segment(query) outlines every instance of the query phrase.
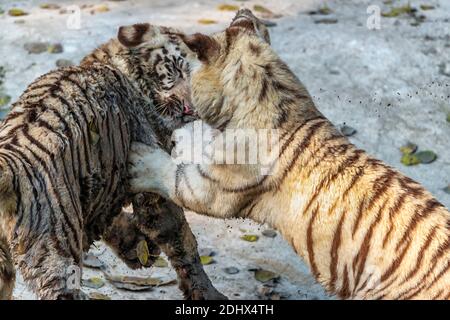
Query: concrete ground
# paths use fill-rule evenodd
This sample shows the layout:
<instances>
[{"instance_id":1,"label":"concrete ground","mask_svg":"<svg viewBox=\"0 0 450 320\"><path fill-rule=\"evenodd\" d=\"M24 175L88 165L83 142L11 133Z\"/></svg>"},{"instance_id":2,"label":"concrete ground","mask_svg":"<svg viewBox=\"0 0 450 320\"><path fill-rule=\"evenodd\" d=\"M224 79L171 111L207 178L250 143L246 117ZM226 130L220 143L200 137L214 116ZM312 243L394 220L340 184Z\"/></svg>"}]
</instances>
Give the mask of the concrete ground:
<instances>
[{"instance_id":1,"label":"concrete ground","mask_svg":"<svg viewBox=\"0 0 450 320\"><path fill-rule=\"evenodd\" d=\"M282 18L268 17L278 25L270 28L273 46L304 83L314 97L319 109L337 125L345 123L358 131L350 139L357 145L421 183L445 205L450 208L450 195L442 191L450 182L450 123L445 121L450 108L450 2L445 0L423 1L409 1L414 8L425 4L434 6L433 10L418 10L414 17L406 15L380 19L379 29L371 30L367 27L368 7L376 4L383 13L408 1L394 0L392 6L379 0L367 1L363 0L329 1L309 0L222 1L140 0L112 1L54 1L63 9L71 5L89 5L81 9L81 28L77 30L67 28L69 14L54 10L42 9L38 6L46 1L15 1L3 0L0 6L5 12L14 6L23 9L30 14L22 17L11 17L7 14L0 14L0 64L7 71L2 90L15 100L34 78L54 68L57 59L68 59L76 63L87 53L116 34L118 26L147 21L151 23L178 27L187 31L211 32L222 29L235 13L217 10L218 5L229 4L251 8L256 4L270 9ZM188 219L197 238L202 252L214 251L214 263L204 267L218 289L233 299L259 299L273 291L272 298L305 299L331 299L312 278L306 266L280 236L271 239L260 234L268 227L241 220L223 221L188 213ZM107 282L101 289L83 289L89 292L101 292L114 299L180 299L181 295L175 285L156 288L148 292L133 292L117 289ZM91 252L96 255L117 274L152 276L171 279L176 276L171 268L154 268L136 271L129 270L100 242ZM401 154L399 148L408 141L416 143L420 150L433 150L439 157L431 164L407 167L400 163ZM34 40L63 44L64 52L57 54L28 54L23 45ZM280 281L267 290L255 278L251 268L263 268L281 275ZM19 276L14 294L15 299L34 299L34 295L28 291ZM239 238L244 234L256 234L261 236L257 242L245 242ZM83 278L104 277L99 271L86 268ZM312 15L307 12L321 8L332 9L329 15ZM198 23L198 19L211 19L218 23L206 25ZM239 268L238 274L226 274L225 267Z\"/></svg>"}]
</instances>

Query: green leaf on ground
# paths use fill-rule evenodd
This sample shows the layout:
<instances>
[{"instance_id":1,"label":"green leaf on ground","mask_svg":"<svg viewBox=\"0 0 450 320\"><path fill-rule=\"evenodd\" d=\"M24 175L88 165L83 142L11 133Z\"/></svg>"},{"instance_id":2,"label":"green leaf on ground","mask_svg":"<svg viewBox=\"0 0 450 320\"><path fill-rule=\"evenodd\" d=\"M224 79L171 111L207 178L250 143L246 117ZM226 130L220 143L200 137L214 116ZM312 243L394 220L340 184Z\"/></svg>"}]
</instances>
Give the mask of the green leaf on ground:
<instances>
[{"instance_id":1,"label":"green leaf on ground","mask_svg":"<svg viewBox=\"0 0 450 320\"><path fill-rule=\"evenodd\" d=\"M17 8L13 8L9 10L8 13L10 16L14 16L15 17L28 15L28 13L21 9Z\"/></svg>"},{"instance_id":2,"label":"green leaf on ground","mask_svg":"<svg viewBox=\"0 0 450 320\"><path fill-rule=\"evenodd\" d=\"M420 4L420 9L424 11L436 9L435 8L433 5L423 4L421 6Z\"/></svg>"},{"instance_id":3,"label":"green leaf on ground","mask_svg":"<svg viewBox=\"0 0 450 320\"><path fill-rule=\"evenodd\" d=\"M333 11L326 5L324 5L320 7L317 11L318 14L324 15L328 15L332 13Z\"/></svg>"},{"instance_id":4,"label":"green leaf on ground","mask_svg":"<svg viewBox=\"0 0 450 320\"><path fill-rule=\"evenodd\" d=\"M417 150L418 146L416 144L409 142L407 144L401 147L400 148L400 152L401 150L402 154L414 154Z\"/></svg>"},{"instance_id":5,"label":"green leaf on ground","mask_svg":"<svg viewBox=\"0 0 450 320\"><path fill-rule=\"evenodd\" d=\"M9 95L3 94L0 93L0 107L2 107L6 105L11 101L11 97Z\"/></svg>"},{"instance_id":6,"label":"green leaf on ground","mask_svg":"<svg viewBox=\"0 0 450 320\"><path fill-rule=\"evenodd\" d=\"M221 11L235 11L239 10L239 6L235 5L226 4L222 4L218 6L217 9Z\"/></svg>"},{"instance_id":7,"label":"green leaf on ground","mask_svg":"<svg viewBox=\"0 0 450 320\"><path fill-rule=\"evenodd\" d=\"M395 7L391 8L391 10L386 12L382 12L381 15L381 16L386 17L397 17L404 14L410 14L414 13L414 10L409 3L403 6Z\"/></svg>"},{"instance_id":8,"label":"green leaf on ground","mask_svg":"<svg viewBox=\"0 0 450 320\"><path fill-rule=\"evenodd\" d=\"M416 155L414 154L404 154L401 159L401 163L407 166L409 166L416 165L420 163L420 161Z\"/></svg>"},{"instance_id":9,"label":"green leaf on ground","mask_svg":"<svg viewBox=\"0 0 450 320\"><path fill-rule=\"evenodd\" d=\"M208 25L213 24L217 24L217 21L212 19L199 19L197 22L201 24Z\"/></svg>"},{"instance_id":10,"label":"green leaf on ground","mask_svg":"<svg viewBox=\"0 0 450 320\"><path fill-rule=\"evenodd\" d=\"M437 156L433 151L427 150L425 151L421 151L415 154L415 156L419 159L420 163L425 164L431 163L432 162L436 160Z\"/></svg>"},{"instance_id":11,"label":"green leaf on ground","mask_svg":"<svg viewBox=\"0 0 450 320\"><path fill-rule=\"evenodd\" d=\"M213 263L214 261L212 257L210 256L200 256L200 260L202 265L208 265Z\"/></svg>"},{"instance_id":12,"label":"green leaf on ground","mask_svg":"<svg viewBox=\"0 0 450 320\"><path fill-rule=\"evenodd\" d=\"M248 235L244 235L240 237L242 240L250 242L256 242L259 238L259 236L258 235L246 234Z\"/></svg>"},{"instance_id":13,"label":"green leaf on ground","mask_svg":"<svg viewBox=\"0 0 450 320\"><path fill-rule=\"evenodd\" d=\"M447 113L446 121L449 122L450 122L450 112Z\"/></svg>"},{"instance_id":14,"label":"green leaf on ground","mask_svg":"<svg viewBox=\"0 0 450 320\"><path fill-rule=\"evenodd\" d=\"M56 43L54 44L50 44L47 48L47 52L50 53L55 54L64 52L63 51L63 47L60 43Z\"/></svg>"},{"instance_id":15,"label":"green leaf on ground","mask_svg":"<svg viewBox=\"0 0 450 320\"><path fill-rule=\"evenodd\" d=\"M267 8L261 5L257 5L257 4L253 6L253 10L256 12L268 14L273 14L273 12Z\"/></svg>"},{"instance_id":16,"label":"green leaf on ground","mask_svg":"<svg viewBox=\"0 0 450 320\"><path fill-rule=\"evenodd\" d=\"M255 279L261 282L267 282L271 280L278 279L279 277L279 275L271 271L266 270L262 269L259 269L255 271Z\"/></svg>"}]
</instances>

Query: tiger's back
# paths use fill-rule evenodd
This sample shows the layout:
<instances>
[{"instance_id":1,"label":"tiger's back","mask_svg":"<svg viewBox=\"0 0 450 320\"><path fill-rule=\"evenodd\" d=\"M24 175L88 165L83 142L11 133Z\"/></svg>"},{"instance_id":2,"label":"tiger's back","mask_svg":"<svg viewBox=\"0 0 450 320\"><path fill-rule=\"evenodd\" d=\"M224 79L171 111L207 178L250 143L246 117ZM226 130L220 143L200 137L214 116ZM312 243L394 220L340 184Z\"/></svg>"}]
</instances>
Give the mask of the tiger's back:
<instances>
[{"instance_id":1,"label":"tiger's back","mask_svg":"<svg viewBox=\"0 0 450 320\"><path fill-rule=\"evenodd\" d=\"M15 104L3 123L0 132L1 187L4 191L0 203L3 223L1 233L11 241L14 254L19 266L26 265L22 272L25 279L32 276L27 270L41 270L52 258L50 247L56 248L58 255L81 267L81 253L89 248L94 240L98 240L114 217L119 214L127 196L126 169L126 159L134 129L130 120L139 125L147 126L147 132L152 132L141 109L146 104L129 82L119 72L109 67L96 64L87 67L72 67L51 72L34 81ZM48 271L49 286L55 286L51 281L62 282L57 276L62 270L54 270L50 267ZM150 135L147 142L153 141Z\"/></svg>"}]
</instances>

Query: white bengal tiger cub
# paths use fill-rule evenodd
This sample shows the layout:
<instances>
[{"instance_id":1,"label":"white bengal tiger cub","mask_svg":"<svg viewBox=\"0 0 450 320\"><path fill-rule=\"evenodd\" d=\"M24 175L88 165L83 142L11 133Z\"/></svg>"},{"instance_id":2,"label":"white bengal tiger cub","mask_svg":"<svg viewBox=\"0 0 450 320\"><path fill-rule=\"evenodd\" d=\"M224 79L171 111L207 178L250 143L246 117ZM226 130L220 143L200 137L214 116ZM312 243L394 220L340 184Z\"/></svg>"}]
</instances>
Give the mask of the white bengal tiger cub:
<instances>
[{"instance_id":1,"label":"white bengal tiger cub","mask_svg":"<svg viewBox=\"0 0 450 320\"><path fill-rule=\"evenodd\" d=\"M191 75L192 97L196 110L203 121L224 133L230 129L277 129L280 138L269 146L278 149L278 156L265 175L261 174L260 164L175 164L165 151L141 144L134 144L130 155L133 191L154 191L193 211L216 217L246 217L274 226L304 259L309 265L315 278L332 293L346 299L450 299L450 212L420 185L351 144L316 108L307 90L267 43L268 37L258 21L247 9L239 12L230 26L225 31L209 36L198 34L182 37L191 50L197 54L198 60L190 63L199 65ZM227 153L233 153L235 145L225 145ZM249 149L246 143L244 151Z\"/></svg>"},{"instance_id":2,"label":"white bengal tiger cub","mask_svg":"<svg viewBox=\"0 0 450 320\"><path fill-rule=\"evenodd\" d=\"M0 128L0 299L11 299L15 275L13 261L20 269L27 285L42 299L78 299L86 297L79 288L70 285L68 278L77 269L82 270L82 255L94 241L103 238L131 269L143 267L136 252L137 244L144 240L149 248L150 256L144 267L150 267L161 248L166 253L178 275L180 288L187 299L225 299L212 285L204 271L199 258L196 241L185 219L182 209L173 203L153 194L139 194L133 197L128 191L127 158L132 140L158 145L169 150L172 130L193 119L189 101L189 68L177 37L172 35L176 30L142 24L119 28L118 38L110 41L85 58L80 66L60 69L42 76L32 83L13 106ZM124 205L133 202L134 215L121 210Z\"/></svg>"}]
</instances>

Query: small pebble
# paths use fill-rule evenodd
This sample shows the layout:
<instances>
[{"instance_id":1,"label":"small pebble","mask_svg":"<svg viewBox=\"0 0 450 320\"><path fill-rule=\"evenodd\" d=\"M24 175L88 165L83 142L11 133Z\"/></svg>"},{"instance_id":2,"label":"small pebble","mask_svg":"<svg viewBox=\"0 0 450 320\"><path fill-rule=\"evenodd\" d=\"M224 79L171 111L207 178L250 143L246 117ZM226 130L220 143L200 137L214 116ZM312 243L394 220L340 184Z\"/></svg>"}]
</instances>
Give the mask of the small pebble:
<instances>
[{"instance_id":1,"label":"small pebble","mask_svg":"<svg viewBox=\"0 0 450 320\"><path fill-rule=\"evenodd\" d=\"M262 23L267 27L273 27L277 26L277 23L270 20L261 20Z\"/></svg>"},{"instance_id":2,"label":"small pebble","mask_svg":"<svg viewBox=\"0 0 450 320\"><path fill-rule=\"evenodd\" d=\"M354 135L357 131L357 130L351 127L344 124L345 125L341 125L340 128L341 133L345 136L350 136Z\"/></svg>"},{"instance_id":3,"label":"small pebble","mask_svg":"<svg viewBox=\"0 0 450 320\"><path fill-rule=\"evenodd\" d=\"M439 65L439 73L446 76L450 77L450 64L444 62Z\"/></svg>"},{"instance_id":4,"label":"small pebble","mask_svg":"<svg viewBox=\"0 0 450 320\"><path fill-rule=\"evenodd\" d=\"M199 255L202 256L215 256L216 253L214 252L212 248L200 248L199 251Z\"/></svg>"},{"instance_id":5,"label":"small pebble","mask_svg":"<svg viewBox=\"0 0 450 320\"><path fill-rule=\"evenodd\" d=\"M267 229L267 230L262 231L262 235L264 235L266 237L273 238L277 236L277 232L276 231L271 229Z\"/></svg>"},{"instance_id":6,"label":"small pebble","mask_svg":"<svg viewBox=\"0 0 450 320\"><path fill-rule=\"evenodd\" d=\"M328 18L322 18L324 19L320 19L314 20L315 25L316 24L334 24L338 23L338 19Z\"/></svg>"},{"instance_id":7,"label":"small pebble","mask_svg":"<svg viewBox=\"0 0 450 320\"><path fill-rule=\"evenodd\" d=\"M235 274L239 273L239 269L235 267L226 267L228 268L224 268L224 271L228 274Z\"/></svg>"},{"instance_id":8,"label":"small pebble","mask_svg":"<svg viewBox=\"0 0 450 320\"><path fill-rule=\"evenodd\" d=\"M31 42L24 44L24 49L30 54L39 54L47 51L49 44L45 42Z\"/></svg>"},{"instance_id":9,"label":"small pebble","mask_svg":"<svg viewBox=\"0 0 450 320\"><path fill-rule=\"evenodd\" d=\"M47 50L49 53L56 54L61 53L63 52L63 48L62 44L58 43L56 43L48 46Z\"/></svg>"},{"instance_id":10,"label":"small pebble","mask_svg":"<svg viewBox=\"0 0 450 320\"><path fill-rule=\"evenodd\" d=\"M450 194L450 184L444 188L443 189L444 192L448 194Z\"/></svg>"},{"instance_id":11,"label":"small pebble","mask_svg":"<svg viewBox=\"0 0 450 320\"><path fill-rule=\"evenodd\" d=\"M56 60L56 63L55 63L57 67L64 67L73 66L74 64L71 60L65 59L60 59Z\"/></svg>"}]
</instances>

